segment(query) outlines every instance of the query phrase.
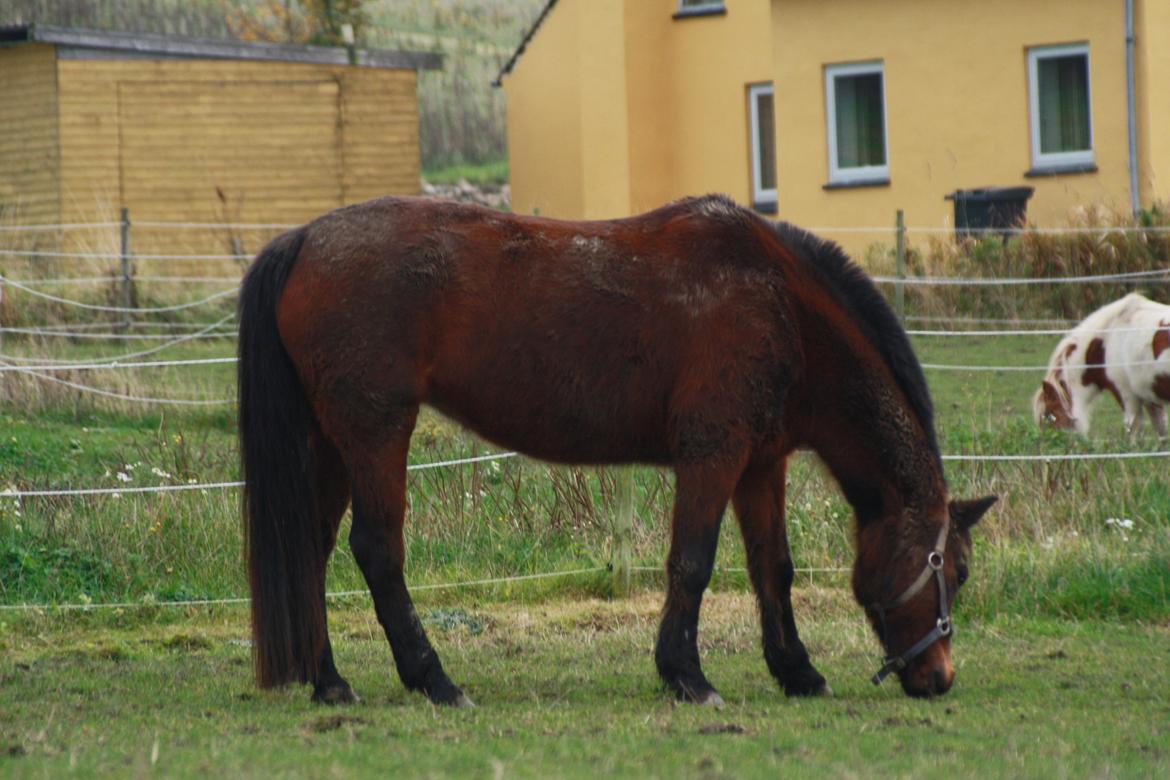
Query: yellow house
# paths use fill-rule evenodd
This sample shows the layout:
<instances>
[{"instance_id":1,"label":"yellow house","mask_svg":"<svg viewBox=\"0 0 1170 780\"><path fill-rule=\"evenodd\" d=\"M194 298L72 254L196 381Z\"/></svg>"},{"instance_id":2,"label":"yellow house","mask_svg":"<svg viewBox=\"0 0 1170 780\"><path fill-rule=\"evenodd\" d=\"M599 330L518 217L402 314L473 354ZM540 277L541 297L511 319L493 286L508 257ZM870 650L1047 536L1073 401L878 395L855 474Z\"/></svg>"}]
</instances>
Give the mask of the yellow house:
<instances>
[{"instance_id":1,"label":"yellow house","mask_svg":"<svg viewBox=\"0 0 1170 780\"><path fill-rule=\"evenodd\" d=\"M636 213L681 196L716 191L837 239L855 252L887 236L858 229L891 227L898 208L912 227L948 227L955 221L951 193L985 187L1033 187L1027 218L1037 225L1062 225L1077 206L1102 206L1124 214L1170 195L1170 2L1162 0L980 0L550 0L525 40L499 76L508 100L508 138L514 210L570 218L602 218Z\"/></svg>"},{"instance_id":2,"label":"yellow house","mask_svg":"<svg viewBox=\"0 0 1170 780\"><path fill-rule=\"evenodd\" d=\"M0 29L0 219L21 223L78 223L116 220L122 207L129 208L131 221L296 223L340 205L387 193L417 194L420 184L416 71L441 66L441 55L245 43L26 25ZM164 237L136 230L135 250L158 248ZM175 249L175 232L165 248Z\"/></svg>"}]
</instances>

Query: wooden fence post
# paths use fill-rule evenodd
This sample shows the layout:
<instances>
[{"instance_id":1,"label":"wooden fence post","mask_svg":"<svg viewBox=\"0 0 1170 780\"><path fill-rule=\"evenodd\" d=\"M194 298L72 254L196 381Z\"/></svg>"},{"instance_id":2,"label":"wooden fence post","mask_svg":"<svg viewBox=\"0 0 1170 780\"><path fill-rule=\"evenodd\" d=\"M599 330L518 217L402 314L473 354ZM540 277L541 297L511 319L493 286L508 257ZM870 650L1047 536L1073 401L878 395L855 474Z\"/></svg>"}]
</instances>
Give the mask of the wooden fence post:
<instances>
[{"instance_id":1,"label":"wooden fence post","mask_svg":"<svg viewBox=\"0 0 1170 780\"><path fill-rule=\"evenodd\" d=\"M628 598L631 588L634 503L634 492L633 467L618 467L616 477L616 488L617 504L614 522L613 589L614 596L618 598Z\"/></svg>"},{"instance_id":2,"label":"wooden fence post","mask_svg":"<svg viewBox=\"0 0 1170 780\"><path fill-rule=\"evenodd\" d=\"M130 329L130 311L132 297L131 293L130 248L130 225L128 208L124 206L121 210L121 306L125 309L123 325L126 330Z\"/></svg>"},{"instance_id":3,"label":"wooden fence post","mask_svg":"<svg viewBox=\"0 0 1170 780\"><path fill-rule=\"evenodd\" d=\"M906 256L904 213L902 209L898 209L896 213L896 273L897 281L895 285L895 309L899 320L904 320L904 285L902 281L905 277L905 254Z\"/></svg>"}]
</instances>

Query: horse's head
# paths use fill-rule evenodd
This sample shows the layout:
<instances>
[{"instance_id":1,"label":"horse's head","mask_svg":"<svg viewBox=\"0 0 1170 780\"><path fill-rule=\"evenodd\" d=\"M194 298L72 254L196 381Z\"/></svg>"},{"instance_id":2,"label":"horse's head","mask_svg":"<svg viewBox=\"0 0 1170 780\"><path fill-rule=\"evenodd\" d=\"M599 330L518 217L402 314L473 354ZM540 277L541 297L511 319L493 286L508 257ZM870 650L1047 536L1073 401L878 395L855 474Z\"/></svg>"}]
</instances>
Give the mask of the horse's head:
<instances>
[{"instance_id":1,"label":"horse's head","mask_svg":"<svg viewBox=\"0 0 1170 780\"><path fill-rule=\"evenodd\" d=\"M1046 378L1042 383L1041 388L1033 395L1033 411L1036 424L1042 426L1048 425L1063 430L1070 430L1076 428L1076 422L1072 414L1070 397L1055 383Z\"/></svg>"},{"instance_id":2,"label":"horse's head","mask_svg":"<svg viewBox=\"0 0 1170 780\"><path fill-rule=\"evenodd\" d=\"M955 595L967 578L971 548L970 529L998 498L990 496L973 500L952 500L941 513L946 517L900 517L869 523L860 530L857 560L853 574L853 588L885 650L886 662L873 679L876 684L893 671L898 674L904 691L911 696L930 696L945 693L953 683L954 671L950 658L951 606ZM919 533L912 529L932 529Z\"/></svg>"}]
</instances>

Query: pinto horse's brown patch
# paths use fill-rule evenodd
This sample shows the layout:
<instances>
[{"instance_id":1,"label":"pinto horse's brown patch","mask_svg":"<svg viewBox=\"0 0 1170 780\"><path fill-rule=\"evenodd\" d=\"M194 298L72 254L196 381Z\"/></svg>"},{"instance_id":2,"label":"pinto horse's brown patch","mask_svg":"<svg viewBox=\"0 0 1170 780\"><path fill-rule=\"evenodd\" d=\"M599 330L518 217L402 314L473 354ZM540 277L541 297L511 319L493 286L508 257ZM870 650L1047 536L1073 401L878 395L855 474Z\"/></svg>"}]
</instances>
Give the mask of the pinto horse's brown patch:
<instances>
[{"instance_id":1,"label":"pinto horse's brown patch","mask_svg":"<svg viewBox=\"0 0 1170 780\"><path fill-rule=\"evenodd\" d=\"M1154 377L1153 386L1154 394L1160 399L1164 401L1170 402L1170 375L1161 374Z\"/></svg>"},{"instance_id":2,"label":"pinto horse's brown patch","mask_svg":"<svg viewBox=\"0 0 1170 780\"><path fill-rule=\"evenodd\" d=\"M1160 328L1155 331L1152 341L1152 347L1153 355L1155 359L1159 358L1162 352L1170 348L1170 323L1163 321L1159 321Z\"/></svg>"},{"instance_id":3,"label":"pinto horse's brown patch","mask_svg":"<svg viewBox=\"0 0 1170 780\"><path fill-rule=\"evenodd\" d=\"M1109 379L1106 369L1106 353L1103 341L1099 338L1094 338L1089 344L1085 354L1085 370L1082 376L1082 383L1085 387L1095 385L1102 390L1110 392L1118 402L1122 403L1119 391L1113 382Z\"/></svg>"}]
</instances>

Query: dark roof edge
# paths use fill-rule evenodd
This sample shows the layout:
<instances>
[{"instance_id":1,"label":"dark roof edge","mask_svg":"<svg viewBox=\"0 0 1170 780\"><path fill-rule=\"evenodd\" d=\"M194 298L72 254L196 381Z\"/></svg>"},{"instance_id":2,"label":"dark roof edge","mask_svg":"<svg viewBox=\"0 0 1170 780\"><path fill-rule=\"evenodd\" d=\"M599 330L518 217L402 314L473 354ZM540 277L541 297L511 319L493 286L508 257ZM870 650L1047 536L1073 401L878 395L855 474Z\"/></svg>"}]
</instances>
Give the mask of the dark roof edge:
<instances>
[{"instance_id":1,"label":"dark roof edge","mask_svg":"<svg viewBox=\"0 0 1170 780\"><path fill-rule=\"evenodd\" d=\"M516 64L558 0L549 0L510 58L493 81L492 86L497 88L501 87L503 78L511 73Z\"/></svg>"},{"instance_id":2,"label":"dark roof edge","mask_svg":"<svg viewBox=\"0 0 1170 780\"><path fill-rule=\"evenodd\" d=\"M37 42L76 48L120 51L138 54L156 54L170 57L300 62L322 64L349 64L349 51L345 48L287 44L260 43L140 33L114 32L33 24L0 27L0 45ZM436 70L442 68L443 55L438 53L371 49L357 49L355 53L357 66L388 69L417 69Z\"/></svg>"}]
</instances>

